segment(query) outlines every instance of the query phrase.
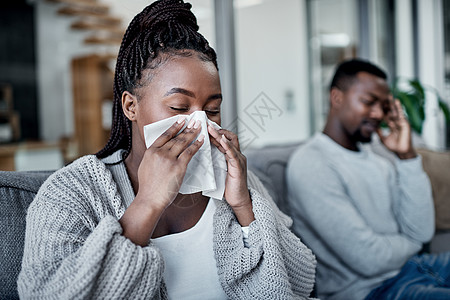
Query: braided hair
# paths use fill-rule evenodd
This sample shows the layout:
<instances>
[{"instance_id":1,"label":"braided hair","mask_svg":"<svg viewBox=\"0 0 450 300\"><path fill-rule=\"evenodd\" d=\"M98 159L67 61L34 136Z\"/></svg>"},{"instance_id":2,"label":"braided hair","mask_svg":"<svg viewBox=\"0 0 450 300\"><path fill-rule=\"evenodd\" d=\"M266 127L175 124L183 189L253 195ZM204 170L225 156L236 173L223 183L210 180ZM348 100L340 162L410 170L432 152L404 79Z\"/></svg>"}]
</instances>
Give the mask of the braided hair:
<instances>
[{"instance_id":1,"label":"braided hair","mask_svg":"<svg viewBox=\"0 0 450 300\"><path fill-rule=\"evenodd\" d=\"M151 71L145 83L142 77L143 71L156 69L171 57L178 56L191 56L194 51L202 60L212 62L218 69L216 52L209 45L208 41L198 32L199 27L196 18L191 10L192 5L181 0L158 0L148 6L140 13L133 18L126 31L122 40L116 64L114 83L113 118L111 134L107 143L103 149L96 153L97 158L107 157L119 149L126 149L125 158L130 152L132 143L131 128L131 121L123 114L121 99L123 92L127 91L136 95L139 101L139 96L136 92L137 88L144 86L151 78Z\"/></svg>"}]
</instances>

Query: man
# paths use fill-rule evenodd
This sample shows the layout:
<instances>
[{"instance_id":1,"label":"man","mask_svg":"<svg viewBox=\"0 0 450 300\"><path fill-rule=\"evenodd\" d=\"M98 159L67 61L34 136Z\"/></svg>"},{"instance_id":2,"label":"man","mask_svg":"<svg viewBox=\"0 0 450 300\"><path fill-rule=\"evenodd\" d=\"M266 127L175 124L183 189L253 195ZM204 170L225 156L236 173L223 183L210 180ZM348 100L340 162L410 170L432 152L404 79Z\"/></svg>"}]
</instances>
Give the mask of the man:
<instances>
[{"instance_id":1,"label":"man","mask_svg":"<svg viewBox=\"0 0 450 300\"><path fill-rule=\"evenodd\" d=\"M289 161L287 173L289 203L294 221L294 230L315 253L318 261L316 284L318 295L321 299L413 299L450 299L450 254L417 256L423 244L431 239L434 233L434 211L429 180L422 168L421 159L412 147L410 126L405 118L399 101L392 98L386 79L386 74L373 64L360 60L351 60L342 63L337 69L330 87L330 109L326 125L322 133L317 134L295 152ZM376 133L385 147L396 155L394 163L371 152L367 144ZM379 129L382 121L386 121L389 131L386 135Z\"/></svg>"}]
</instances>

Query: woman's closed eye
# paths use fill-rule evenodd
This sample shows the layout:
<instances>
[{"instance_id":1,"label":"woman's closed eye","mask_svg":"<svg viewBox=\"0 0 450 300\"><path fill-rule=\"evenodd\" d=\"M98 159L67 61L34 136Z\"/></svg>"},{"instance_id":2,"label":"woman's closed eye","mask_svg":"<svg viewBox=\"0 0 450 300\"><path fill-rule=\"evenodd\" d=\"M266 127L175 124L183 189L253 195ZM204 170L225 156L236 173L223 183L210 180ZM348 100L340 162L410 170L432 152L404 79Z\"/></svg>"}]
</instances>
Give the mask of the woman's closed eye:
<instances>
[{"instance_id":1,"label":"woman's closed eye","mask_svg":"<svg viewBox=\"0 0 450 300\"><path fill-rule=\"evenodd\" d=\"M205 110L206 113L213 116L220 114L220 110Z\"/></svg>"},{"instance_id":2,"label":"woman's closed eye","mask_svg":"<svg viewBox=\"0 0 450 300\"><path fill-rule=\"evenodd\" d=\"M218 109L206 109L204 110L206 114L213 116L220 114L220 110ZM179 112L188 112L189 110L189 108L185 107L179 107L171 106L170 109Z\"/></svg>"},{"instance_id":3,"label":"woman's closed eye","mask_svg":"<svg viewBox=\"0 0 450 300\"><path fill-rule=\"evenodd\" d=\"M185 107L170 107L170 109L175 111L182 112L186 112L190 109L189 108Z\"/></svg>"}]
</instances>

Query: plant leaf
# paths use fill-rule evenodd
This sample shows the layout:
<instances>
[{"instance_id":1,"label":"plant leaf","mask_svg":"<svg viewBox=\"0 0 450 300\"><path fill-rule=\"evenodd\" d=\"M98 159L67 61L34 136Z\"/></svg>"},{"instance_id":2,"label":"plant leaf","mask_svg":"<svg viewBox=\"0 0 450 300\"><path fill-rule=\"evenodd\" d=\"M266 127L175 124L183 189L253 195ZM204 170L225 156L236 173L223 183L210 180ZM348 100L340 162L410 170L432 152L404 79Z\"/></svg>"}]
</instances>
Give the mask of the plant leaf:
<instances>
[{"instance_id":1,"label":"plant leaf","mask_svg":"<svg viewBox=\"0 0 450 300\"><path fill-rule=\"evenodd\" d=\"M396 96L399 99L403 106L409 122L410 124L412 129L418 133L421 134L422 130L422 124L424 119L424 115L422 118L420 111L419 113L418 107L422 107L421 106L417 106L417 101L416 97L404 92L398 92Z\"/></svg>"},{"instance_id":2,"label":"plant leaf","mask_svg":"<svg viewBox=\"0 0 450 300\"><path fill-rule=\"evenodd\" d=\"M450 123L450 111L448 105L439 98L438 97L438 102L439 106L441 109L444 115L445 119L447 123Z\"/></svg>"},{"instance_id":3,"label":"plant leaf","mask_svg":"<svg viewBox=\"0 0 450 300\"><path fill-rule=\"evenodd\" d=\"M438 101L439 109L443 112L446 122L450 125L450 109L448 104L441 98L437 89L431 86L425 86L417 79L409 79L401 77L397 77L392 88L392 92L395 98L399 99L403 106L404 110L412 129L421 135L424 120L426 116L425 111L426 94L425 91L429 91L436 95ZM406 85L400 85L400 82L404 82L408 84L408 88Z\"/></svg>"},{"instance_id":4,"label":"plant leaf","mask_svg":"<svg viewBox=\"0 0 450 300\"><path fill-rule=\"evenodd\" d=\"M415 79L413 80L409 80L409 83L413 89L413 93L416 94L417 94L418 98L424 103L425 99L425 90L421 83L417 80Z\"/></svg>"}]
</instances>

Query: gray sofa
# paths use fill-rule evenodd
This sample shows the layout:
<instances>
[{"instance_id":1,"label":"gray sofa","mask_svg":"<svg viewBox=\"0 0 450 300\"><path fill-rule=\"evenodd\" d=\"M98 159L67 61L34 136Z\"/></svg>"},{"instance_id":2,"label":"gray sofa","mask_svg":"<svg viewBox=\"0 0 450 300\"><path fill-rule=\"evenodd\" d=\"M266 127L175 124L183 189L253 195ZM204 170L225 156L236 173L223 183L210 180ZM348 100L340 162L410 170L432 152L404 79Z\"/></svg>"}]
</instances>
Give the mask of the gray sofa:
<instances>
[{"instance_id":1,"label":"gray sofa","mask_svg":"<svg viewBox=\"0 0 450 300\"><path fill-rule=\"evenodd\" d=\"M0 250L0 299L18 299L16 281L20 269L24 242L26 210L37 192L40 186L52 172L48 171L38 172L10 172L0 171L0 199L1 203L0 218L1 225L0 236L1 243ZM285 170L287 162L291 154L301 144L297 143L284 145L268 146L261 149L248 149L245 153L248 159L248 167L259 176L282 211L288 213L285 184ZM438 232L428 248L431 252L450 251L450 232Z\"/></svg>"},{"instance_id":2,"label":"gray sofa","mask_svg":"<svg viewBox=\"0 0 450 300\"><path fill-rule=\"evenodd\" d=\"M18 299L16 280L21 267L22 253L24 244L25 226L26 211L38 190L41 185L53 171L31 172L14 172L0 171L0 220L1 224L0 235L1 246L0 247L0 299Z\"/></svg>"},{"instance_id":3,"label":"gray sofa","mask_svg":"<svg viewBox=\"0 0 450 300\"><path fill-rule=\"evenodd\" d=\"M291 155L302 143L291 143L291 144L267 146L261 148L249 149L245 151L248 163L248 168L256 174L265 185L274 200L282 211L289 215L289 207L287 201L285 170L289 159ZM422 155L425 170L428 174L432 183L433 193L437 207L436 216L436 222L437 228L434 236L431 242L423 246L423 252L437 253L450 251L450 214L448 209L443 210L442 206L450 207L450 197L448 193L450 184L450 172L447 171L446 184L442 184L443 179L440 172L436 173L430 168L436 168L436 165L447 166L450 162L450 153L445 153L445 157L441 157L443 153L431 153L432 151L422 149L418 149L418 153ZM445 191L435 189L439 186L434 183L438 183L444 187ZM384 154L377 150L373 150L383 156ZM436 195L440 198L438 203L436 203ZM435 155L438 155L439 161L436 161ZM445 192L445 199L442 199ZM375 144L374 147L379 147ZM431 164L432 159L434 160Z\"/></svg>"}]
</instances>

